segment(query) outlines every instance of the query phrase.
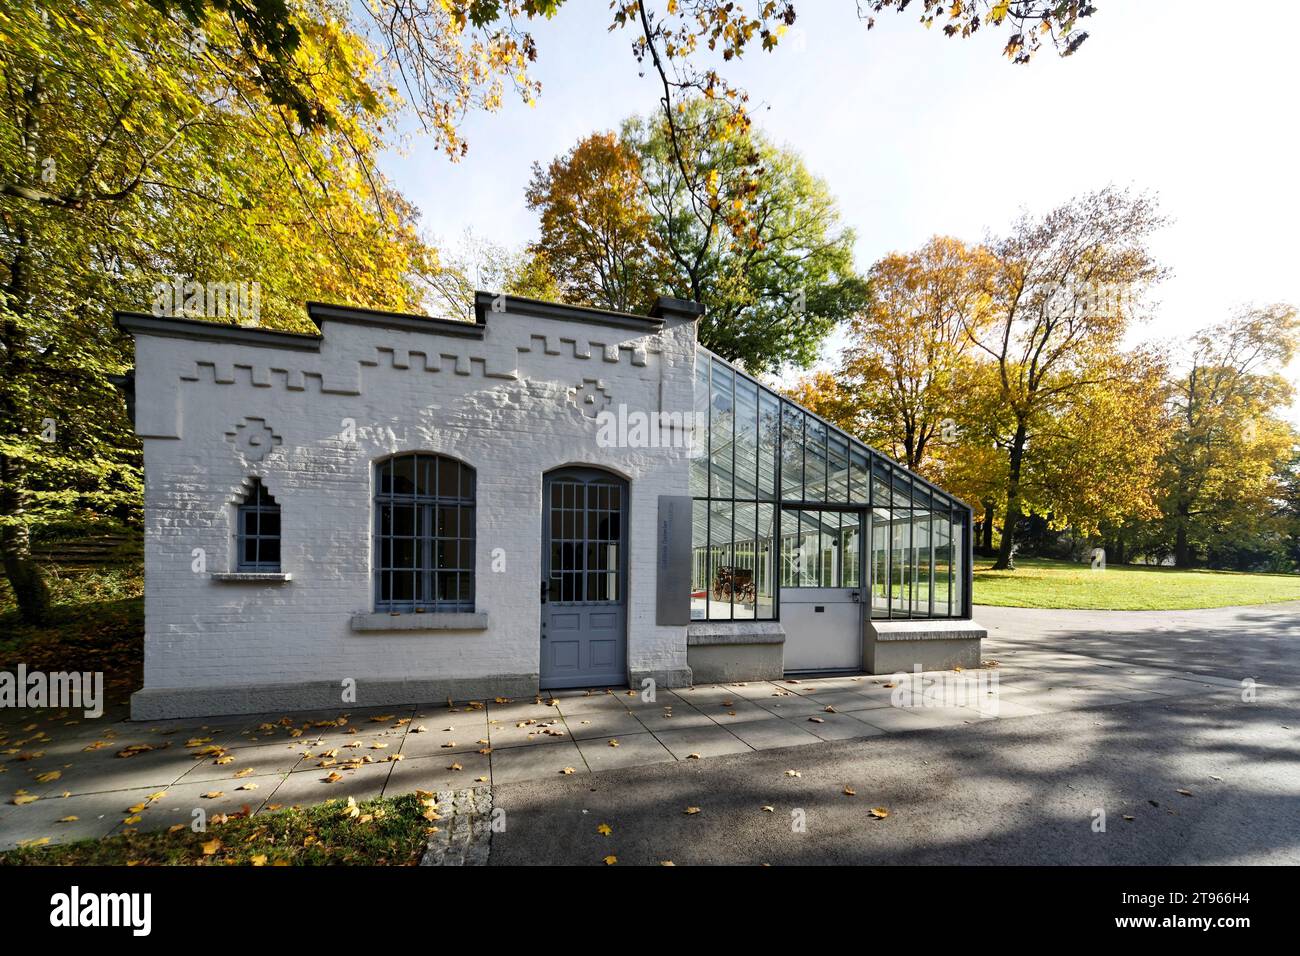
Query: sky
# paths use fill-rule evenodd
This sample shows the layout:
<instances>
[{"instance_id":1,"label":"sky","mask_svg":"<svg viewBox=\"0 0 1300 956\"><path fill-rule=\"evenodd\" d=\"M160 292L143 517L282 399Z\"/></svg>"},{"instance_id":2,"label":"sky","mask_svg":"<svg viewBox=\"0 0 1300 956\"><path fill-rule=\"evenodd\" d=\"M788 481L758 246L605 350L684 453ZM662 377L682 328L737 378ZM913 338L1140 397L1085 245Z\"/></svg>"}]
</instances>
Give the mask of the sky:
<instances>
[{"instance_id":1,"label":"sky","mask_svg":"<svg viewBox=\"0 0 1300 956\"><path fill-rule=\"evenodd\" d=\"M1300 221L1300 179L1297 175L1299 60L1287 31L1268 23L1284 21L1285 4L1252 5L1252 22L1223 17L1224 4L1207 0L1096 0L1100 11L1085 23L1090 37L1073 57L1061 58L1045 47L1028 66L1011 64L1000 55L1006 32L995 27L964 41L921 27L914 11L881 14L868 32L852 0L800 0L797 23L771 54L755 48L726 72L729 79L749 91L753 121L773 140L794 147L838 199L844 222L855 230L857 264L864 270L886 252L913 249L940 232L973 241L1004 230L1020 212L1043 213L1073 196L1112 184L1154 192L1170 222L1150 244L1171 275L1155 289L1150 318L1133 335L1183 345L1194 331L1222 320L1242 305L1282 301L1300 305L1300 273L1294 229ZM469 114L462 127L471 147L468 156L454 165L423 135L407 126L403 145L384 154L382 168L421 211L425 234L442 245L454 245L468 228L478 237L516 249L536 237L537 221L523 200L533 161L547 162L590 132L616 128L624 117L657 109L657 76L639 75L628 31L609 32L607 0L567 0L557 17L532 29L540 49L534 75L544 86L534 108L509 96L500 112ZM843 340L833 335L823 354L828 362ZM1288 375L1300 384L1300 361Z\"/></svg>"}]
</instances>

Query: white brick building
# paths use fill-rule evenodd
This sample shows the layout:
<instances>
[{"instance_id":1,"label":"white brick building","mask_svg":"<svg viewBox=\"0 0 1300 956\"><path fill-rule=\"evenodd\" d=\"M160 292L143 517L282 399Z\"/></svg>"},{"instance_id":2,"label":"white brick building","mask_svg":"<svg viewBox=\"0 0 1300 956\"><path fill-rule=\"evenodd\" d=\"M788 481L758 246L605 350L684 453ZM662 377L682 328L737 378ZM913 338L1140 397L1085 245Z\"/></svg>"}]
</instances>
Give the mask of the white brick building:
<instances>
[{"instance_id":1,"label":"white brick building","mask_svg":"<svg viewBox=\"0 0 1300 956\"><path fill-rule=\"evenodd\" d=\"M931 666L978 662L978 631L969 620L969 510L758 385L696 346L697 305L663 298L649 318L479 293L474 324L310 303L318 336L126 313L117 322L136 339L134 415L145 456L146 683L132 700L136 718L332 707L354 686L357 705L531 695L540 689L780 676L795 657L800 670L896 668L910 655ZM663 415L647 434L636 425L649 415Z\"/></svg>"}]
</instances>

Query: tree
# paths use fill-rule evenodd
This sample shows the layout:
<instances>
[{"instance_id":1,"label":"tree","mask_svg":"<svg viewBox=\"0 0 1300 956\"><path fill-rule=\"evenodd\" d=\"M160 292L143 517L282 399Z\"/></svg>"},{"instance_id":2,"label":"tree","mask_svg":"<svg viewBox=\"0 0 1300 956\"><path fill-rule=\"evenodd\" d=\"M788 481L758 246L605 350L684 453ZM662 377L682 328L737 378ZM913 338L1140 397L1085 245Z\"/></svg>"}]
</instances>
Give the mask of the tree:
<instances>
[{"instance_id":1,"label":"tree","mask_svg":"<svg viewBox=\"0 0 1300 956\"><path fill-rule=\"evenodd\" d=\"M1197 553L1234 540L1245 541L1250 529L1278 510L1276 502L1285 495L1286 469L1296 446L1296 433L1275 411L1290 404L1295 390L1280 373L1300 349L1300 320L1294 307L1282 304L1248 309L1194 336L1184 372L1171 382L1170 412L1177 430L1165 460L1164 524L1177 567L1191 566Z\"/></svg>"},{"instance_id":2,"label":"tree","mask_svg":"<svg viewBox=\"0 0 1300 956\"><path fill-rule=\"evenodd\" d=\"M752 371L772 371L787 362L806 367L816 358L819 343L836 323L851 316L868 302L867 282L857 274L853 261L853 231L841 225L838 208L825 183L812 175L795 152L774 146L761 134L746 127L720 139L707 133L716 124L697 118L718 109L699 99L683 107L685 134L675 134L662 119L631 119L623 126L623 140L637 155L655 232L668 260L670 287L675 295L703 303L707 310L698 330L701 343L727 359L741 362ZM696 181L707 184L702 195L691 186Z\"/></svg>"},{"instance_id":3,"label":"tree","mask_svg":"<svg viewBox=\"0 0 1300 956\"><path fill-rule=\"evenodd\" d=\"M372 170L379 128L397 103L373 96L374 79L362 39L348 32L327 1L294 4L295 64L336 111L327 123L303 127L293 105L269 99L257 59L230 18L214 10L203 21L202 41L186 23L138 0L108 0L92 6L66 0L56 3L10 5L0 11L0 71L5 109L0 121L0 539L6 575L25 620L41 621L49 598L30 551L31 532L59 521L129 518L140 511L139 450L110 378L129 366L129 343L112 328L113 305L145 306L176 280L234 283L259 289L259 308L242 317L268 327L309 328L300 306L306 298L337 298L396 310L419 307L419 277L433 271L435 255L416 235L414 210Z\"/></svg>"},{"instance_id":4,"label":"tree","mask_svg":"<svg viewBox=\"0 0 1300 956\"><path fill-rule=\"evenodd\" d=\"M970 381L973 376L970 342L970 330L980 331L991 321L990 281L995 265L989 251L948 237L935 237L919 250L909 254L894 253L878 261L868 273L873 295L869 307L853 318L850 328L851 343L840 366L839 378L858 401L864 427L872 433L878 448L886 449L911 470L922 470L932 442L954 442L968 418L959 407L971 396Z\"/></svg>"},{"instance_id":5,"label":"tree","mask_svg":"<svg viewBox=\"0 0 1300 956\"><path fill-rule=\"evenodd\" d=\"M1109 188L1071 200L1040 219L1022 215L1008 235L989 244L999 264L990 287L994 319L984 327L968 326L968 335L974 347L995 365L998 403L1008 411L1010 431L998 438L1008 457L1004 520L995 569L1007 569L1012 563L1014 532L1023 515L1044 506L1027 495L1026 475L1041 459L1039 438L1049 435L1070 409L1125 381L1134 371L1119 349L1141 289L1161 275L1144 242L1161 223L1152 199ZM1112 483L1109 493L1121 495L1127 490Z\"/></svg>"},{"instance_id":6,"label":"tree","mask_svg":"<svg viewBox=\"0 0 1300 956\"><path fill-rule=\"evenodd\" d=\"M489 290L557 302L562 296L544 254L530 254L525 250L514 250L484 239L467 228L456 247L441 247L437 270L427 277L429 289L425 305L431 315L464 321L474 315L476 291Z\"/></svg>"},{"instance_id":7,"label":"tree","mask_svg":"<svg viewBox=\"0 0 1300 956\"><path fill-rule=\"evenodd\" d=\"M544 168L535 162L526 197L529 208L540 213L540 235L528 251L545 260L557 280L559 292L568 301L596 305L618 312L645 312L651 307L666 281L666 263L641 191L641 175L637 157L611 133L595 133L584 138L566 154Z\"/></svg>"}]
</instances>

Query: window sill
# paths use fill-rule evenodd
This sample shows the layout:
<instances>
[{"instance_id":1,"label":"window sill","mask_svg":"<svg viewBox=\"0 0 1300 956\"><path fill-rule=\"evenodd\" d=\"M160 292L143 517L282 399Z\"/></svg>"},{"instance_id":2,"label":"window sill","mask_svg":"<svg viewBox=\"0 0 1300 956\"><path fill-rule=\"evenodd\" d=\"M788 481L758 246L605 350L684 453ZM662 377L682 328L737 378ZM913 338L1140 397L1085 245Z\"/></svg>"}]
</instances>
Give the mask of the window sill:
<instances>
[{"instance_id":1,"label":"window sill","mask_svg":"<svg viewBox=\"0 0 1300 956\"><path fill-rule=\"evenodd\" d=\"M451 630L455 631L486 630L488 626L487 612L453 612L449 613L429 612L419 613L415 612L395 613L379 612L354 614L351 619L351 630L360 633L411 632Z\"/></svg>"},{"instance_id":2,"label":"window sill","mask_svg":"<svg viewBox=\"0 0 1300 956\"><path fill-rule=\"evenodd\" d=\"M251 583L268 584L287 583L292 580L292 574L277 572L213 572L209 574L211 580L218 583Z\"/></svg>"}]
</instances>

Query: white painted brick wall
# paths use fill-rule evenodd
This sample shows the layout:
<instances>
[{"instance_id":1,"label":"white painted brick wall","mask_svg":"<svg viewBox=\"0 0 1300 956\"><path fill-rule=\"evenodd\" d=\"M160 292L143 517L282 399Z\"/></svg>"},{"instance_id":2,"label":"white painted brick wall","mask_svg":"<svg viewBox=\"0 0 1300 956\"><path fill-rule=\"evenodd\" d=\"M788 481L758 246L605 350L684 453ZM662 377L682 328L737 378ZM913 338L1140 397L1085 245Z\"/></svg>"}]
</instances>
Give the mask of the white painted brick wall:
<instances>
[{"instance_id":1,"label":"white painted brick wall","mask_svg":"<svg viewBox=\"0 0 1300 956\"><path fill-rule=\"evenodd\" d=\"M645 411L691 412L695 325L670 317L659 334L492 312L483 341L326 321L320 353L137 334L137 427L145 443L146 688L203 688L266 683L533 674L538 671L542 475L559 465L588 464L613 469L631 482L628 664L632 672L686 667L686 628L655 625L655 530L658 495L689 493L684 450L599 448L595 422L566 400L567 390L592 377L604 381L613 403ZM489 628L479 632L354 633L348 625L352 613L372 611L371 541L373 460L407 450L446 453L477 469L476 609L488 613ZM282 569L294 578L282 585L224 584L191 570L193 548L204 549L208 572L235 570L235 505L251 477L260 477L282 508ZM247 418L262 418L282 442L259 463L247 463L226 435ZM357 440L349 446L341 438L345 419L355 419ZM506 551L506 573L492 573L492 551Z\"/></svg>"}]
</instances>

